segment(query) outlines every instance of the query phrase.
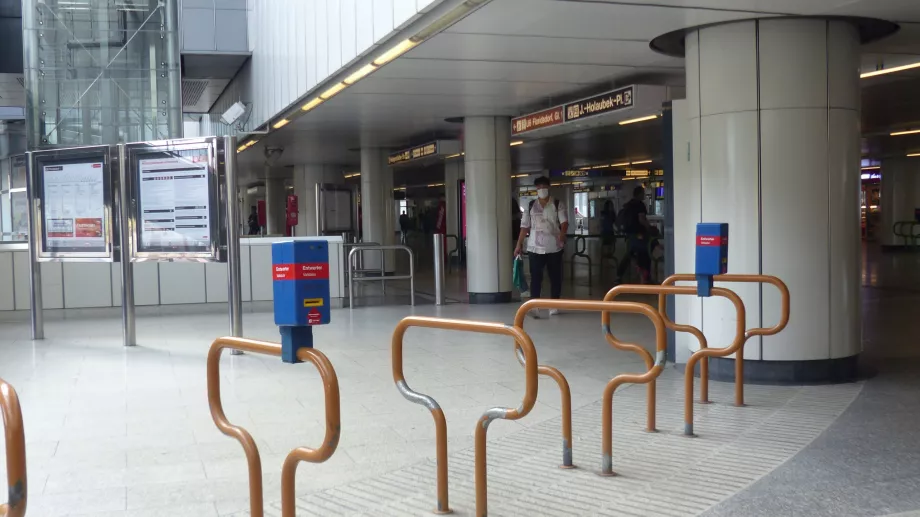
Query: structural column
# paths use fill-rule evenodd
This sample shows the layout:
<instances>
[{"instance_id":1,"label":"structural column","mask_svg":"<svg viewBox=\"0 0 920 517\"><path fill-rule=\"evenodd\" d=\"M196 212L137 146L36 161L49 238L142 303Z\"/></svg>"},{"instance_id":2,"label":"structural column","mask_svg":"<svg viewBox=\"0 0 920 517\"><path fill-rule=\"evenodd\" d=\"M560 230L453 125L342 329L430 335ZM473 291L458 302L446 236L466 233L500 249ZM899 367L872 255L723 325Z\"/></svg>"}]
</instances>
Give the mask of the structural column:
<instances>
[{"instance_id":1,"label":"structural column","mask_svg":"<svg viewBox=\"0 0 920 517\"><path fill-rule=\"evenodd\" d=\"M294 192L298 197L299 217L298 224L295 228L295 236L318 236L317 225L316 185L340 183L343 178L338 168L324 165L302 165L294 167Z\"/></svg>"},{"instance_id":2,"label":"structural column","mask_svg":"<svg viewBox=\"0 0 920 517\"><path fill-rule=\"evenodd\" d=\"M387 153L385 149L373 148L361 148L361 205L363 242L373 242L383 245L395 245L395 206L393 194L393 174L387 164ZM364 265L366 269L380 268L379 253L365 253ZM395 252L386 252L387 273L395 271Z\"/></svg>"},{"instance_id":3,"label":"structural column","mask_svg":"<svg viewBox=\"0 0 920 517\"><path fill-rule=\"evenodd\" d=\"M881 216L880 227L876 230L882 246L901 246L905 244L903 238L894 236L893 225L900 221L915 221L915 210L920 209L920 159L901 157L883 160L881 172L881 187L880 204ZM911 231L906 224L902 231L907 232Z\"/></svg>"},{"instance_id":4,"label":"structural column","mask_svg":"<svg viewBox=\"0 0 920 517\"><path fill-rule=\"evenodd\" d=\"M470 303L503 303L511 301L513 244L511 215L510 140L510 119L506 117L467 117L464 122L465 178L466 183L467 261L467 278Z\"/></svg>"},{"instance_id":5,"label":"structural column","mask_svg":"<svg viewBox=\"0 0 920 517\"><path fill-rule=\"evenodd\" d=\"M792 312L787 328L776 336L749 339L744 350L746 380L778 382L831 381L853 378L861 349L860 288L859 35L855 26L844 20L775 18L722 24L689 31L686 38L688 132L682 133L675 122L675 149L689 143L689 164L675 165L675 188L681 188L675 200L675 257L679 272L692 272L695 222L726 222L730 224L729 273L776 275L790 287ZM733 336L736 317L732 306L718 299L679 300L689 323L701 325L711 346L728 346ZM772 286L730 284L747 306L746 328L769 327L779 321L780 297ZM711 369L714 378L733 377L734 359L716 359ZM678 342L678 361L687 356Z\"/></svg>"},{"instance_id":6,"label":"structural column","mask_svg":"<svg viewBox=\"0 0 920 517\"><path fill-rule=\"evenodd\" d=\"M285 235L285 200L286 196L283 179L279 178L265 177L265 201L266 223L265 233L268 235Z\"/></svg>"}]
</instances>

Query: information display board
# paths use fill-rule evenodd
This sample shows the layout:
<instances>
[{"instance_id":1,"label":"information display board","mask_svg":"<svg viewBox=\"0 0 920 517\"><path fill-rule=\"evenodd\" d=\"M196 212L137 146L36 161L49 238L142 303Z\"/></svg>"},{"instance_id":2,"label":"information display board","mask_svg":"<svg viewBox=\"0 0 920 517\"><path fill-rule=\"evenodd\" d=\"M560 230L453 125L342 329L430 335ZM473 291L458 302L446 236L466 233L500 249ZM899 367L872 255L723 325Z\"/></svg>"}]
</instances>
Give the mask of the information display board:
<instances>
[{"instance_id":1,"label":"information display board","mask_svg":"<svg viewBox=\"0 0 920 517\"><path fill-rule=\"evenodd\" d=\"M220 245L225 227L221 222L221 201L218 160L218 152L223 150L218 139L208 138L130 144L126 145L126 179L134 222L132 240L132 261L156 260L205 262L222 260Z\"/></svg>"},{"instance_id":2,"label":"information display board","mask_svg":"<svg viewBox=\"0 0 920 517\"><path fill-rule=\"evenodd\" d=\"M35 216L36 226L35 240L38 244L38 259L46 261L59 260L90 260L113 261L113 257L112 182L112 164L110 148L105 146L44 151L32 153L31 172L30 179L34 197L38 199Z\"/></svg>"}]
</instances>

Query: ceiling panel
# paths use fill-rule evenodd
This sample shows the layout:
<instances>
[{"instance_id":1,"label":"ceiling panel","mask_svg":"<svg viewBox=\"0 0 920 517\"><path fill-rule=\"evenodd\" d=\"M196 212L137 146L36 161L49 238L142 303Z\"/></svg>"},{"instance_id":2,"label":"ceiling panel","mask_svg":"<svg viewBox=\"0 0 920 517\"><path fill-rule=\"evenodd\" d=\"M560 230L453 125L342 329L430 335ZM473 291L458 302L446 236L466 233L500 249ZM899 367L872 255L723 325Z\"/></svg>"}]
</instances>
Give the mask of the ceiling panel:
<instances>
[{"instance_id":1,"label":"ceiling panel","mask_svg":"<svg viewBox=\"0 0 920 517\"><path fill-rule=\"evenodd\" d=\"M538 82L568 82L575 86L594 83L636 73L637 68L602 65L589 65L479 61L444 61L433 59L408 58L397 60L376 72L372 77L434 79L459 79L477 81L515 81Z\"/></svg>"},{"instance_id":2,"label":"ceiling panel","mask_svg":"<svg viewBox=\"0 0 920 517\"><path fill-rule=\"evenodd\" d=\"M485 81L470 81L462 79L408 79L374 77L354 85L352 94L372 93L385 94L436 95L441 96L445 95L506 97L515 104L526 104L536 98L554 96L578 87L567 82Z\"/></svg>"},{"instance_id":3,"label":"ceiling panel","mask_svg":"<svg viewBox=\"0 0 920 517\"><path fill-rule=\"evenodd\" d=\"M688 27L752 17L751 12L707 9L682 9L652 5L638 5L634 2L624 3L592 2L574 2L554 0L500 0L491 2L448 29L452 33L515 35L526 36L538 35L547 38L576 36L591 39L633 40L646 43L658 35Z\"/></svg>"},{"instance_id":4,"label":"ceiling panel","mask_svg":"<svg viewBox=\"0 0 920 517\"><path fill-rule=\"evenodd\" d=\"M403 59L424 58L450 61L465 60L474 60L490 62L511 62L578 65L608 65L662 68L667 67L683 67L683 60L659 54L649 49L649 41L623 41L574 38L551 38L540 36L521 36L442 33L409 52Z\"/></svg>"}]
</instances>

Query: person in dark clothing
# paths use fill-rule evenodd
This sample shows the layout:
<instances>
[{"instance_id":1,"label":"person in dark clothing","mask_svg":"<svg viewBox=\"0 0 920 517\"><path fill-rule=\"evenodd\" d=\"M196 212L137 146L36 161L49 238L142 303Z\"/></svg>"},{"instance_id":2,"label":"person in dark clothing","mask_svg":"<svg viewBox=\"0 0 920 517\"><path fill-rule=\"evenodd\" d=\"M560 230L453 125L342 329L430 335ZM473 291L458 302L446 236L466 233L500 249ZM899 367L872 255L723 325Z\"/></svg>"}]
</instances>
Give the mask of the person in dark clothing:
<instances>
[{"instance_id":1,"label":"person in dark clothing","mask_svg":"<svg viewBox=\"0 0 920 517\"><path fill-rule=\"evenodd\" d=\"M624 207L622 212L623 216L621 223L627 238L628 247L626 256L620 263L618 269L618 282L622 282L632 259L635 258L641 274L643 282L647 282L650 276L651 260L648 249L648 240L650 232L650 226L646 217L647 209L643 200L645 196L645 187L637 186L633 191L633 197Z\"/></svg>"},{"instance_id":2,"label":"person in dark clothing","mask_svg":"<svg viewBox=\"0 0 920 517\"><path fill-rule=\"evenodd\" d=\"M260 227L258 215L256 207L251 207L251 212L248 218L249 235L258 235L260 231Z\"/></svg>"},{"instance_id":3,"label":"person in dark clothing","mask_svg":"<svg viewBox=\"0 0 920 517\"><path fill-rule=\"evenodd\" d=\"M405 210L402 212L399 218L399 222L401 235L401 240L402 244L406 244L407 240L407 234L410 228L410 219Z\"/></svg>"},{"instance_id":4,"label":"person in dark clothing","mask_svg":"<svg viewBox=\"0 0 920 517\"><path fill-rule=\"evenodd\" d=\"M613 202L608 199L604 203L601 213L602 217L601 225L602 243L603 246L609 246L614 244L615 236L616 215L614 209Z\"/></svg>"}]
</instances>

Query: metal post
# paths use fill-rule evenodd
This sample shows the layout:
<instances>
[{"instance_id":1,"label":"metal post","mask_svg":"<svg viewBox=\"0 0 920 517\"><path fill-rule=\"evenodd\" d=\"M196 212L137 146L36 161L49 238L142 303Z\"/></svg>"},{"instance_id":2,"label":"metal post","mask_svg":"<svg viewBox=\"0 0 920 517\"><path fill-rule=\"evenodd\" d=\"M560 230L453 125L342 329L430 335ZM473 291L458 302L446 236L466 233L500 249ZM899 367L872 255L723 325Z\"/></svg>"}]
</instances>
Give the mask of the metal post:
<instances>
[{"instance_id":1,"label":"metal post","mask_svg":"<svg viewBox=\"0 0 920 517\"><path fill-rule=\"evenodd\" d=\"M316 217L316 236L322 236L325 223L324 219L325 211L323 204L324 199L323 184L318 183L315 187L315 206L314 206Z\"/></svg>"},{"instance_id":2,"label":"metal post","mask_svg":"<svg viewBox=\"0 0 920 517\"><path fill-rule=\"evenodd\" d=\"M356 248L352 248L347 257L347 275L349 291L349 309L354 309L354 282L353 275L355 250Z\"/></svg>"},{"instance_id":3,"label":"metal post","mask_svg":"<svg viewBox=\"0 0 920 517\"><path fill-rule=\"evenodd\" d=\"M117 148L119 173L118 210L116 215L119 232L122 294L123 346L136 346L136 316L135 307L133 265L131 261L130 248L132 211L129 204L128 172L129 168L126 158L126 149L124 144L119 144Z\"/></svg>"},{"instance_id":4,"label":"metal post","mask_svg":"<svg viewBox=\"0 0 920 517\"><path fill-rule=\"evenodd\" d=\"M224 139L224 157L226 186L227 244L229 296L228 296L231 332L232 337L243 337L241 286L241 274L240 265L241 259L237 194L236 149L236 137L227 135ZM243 353L238 350L233 350L232 354L237 355Z\"/></svg>"},{"instance_id":5,"label":"metal post","mask_svg":"<svg viewBox=\"0 0 920 517\"><path fill-rule=\"evenodd\" d=\"M407 246L403 247L408 251L409 257L409 264L410 272L409 270L410 290L410 304L415 307L415 295L414 274L415 270L414 261L415 263L414 252Z\"/></svg>"},{"instance_id":6,"label":"metal post","mask_svg":"<svg viewBox=\"0 0 920 517\"><path fill-rule=\"evenodd\" d=\"M382 249L380 251L380 274L381 278L382 294L386 296L386 250Z\"/></svg>"},{"instance_id":7,"label":"metal post","mask_svg":"<svg viewBox=\"0 0 920 517\"><path fill-rule=\"evenodd\" d=\"M439 306L444 305L445 298L444 297L443 286L445 279L445 260L444 253L445 235L436 233L433 237L434 251L434 276L435 298L435 303Z\"/></svg>"},{"instance_id":8,"label":"metal post","mask_svg":"<svg viewBox=\"0 0 920 517\"><path fill-rule=\"evenodd\" d=\"M31 334L32 340L44 339L42 285L40 264L37 262L38 244L40 237L37 233L37 200L33 199L34 193L34 180L33 159L32 152L27 152L27 169L28 173L27 184L27 197L29 205L28 215L30 240L29 245L30 298L31 328Z\"/></svg>"}]
</instances>

